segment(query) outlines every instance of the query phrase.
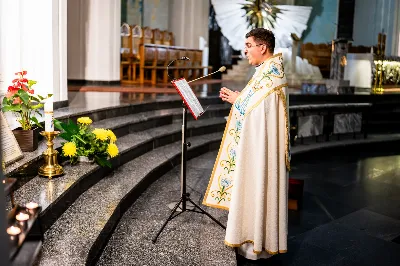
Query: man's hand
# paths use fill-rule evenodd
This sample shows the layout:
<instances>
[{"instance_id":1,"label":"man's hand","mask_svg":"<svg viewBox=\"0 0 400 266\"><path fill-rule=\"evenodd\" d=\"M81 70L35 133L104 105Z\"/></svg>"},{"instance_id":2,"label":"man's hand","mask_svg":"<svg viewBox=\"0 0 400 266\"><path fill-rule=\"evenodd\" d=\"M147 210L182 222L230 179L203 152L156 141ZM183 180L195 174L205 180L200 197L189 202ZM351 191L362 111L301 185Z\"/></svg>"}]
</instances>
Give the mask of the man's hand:
<instances>
[{"instance_id":1,"label":"man's hand","mask_svg":"<svg viewBox=\"0 0 400 266\"><path fill-rule=\"evenodd\" d=\"M225 87L222 87L220 91L220 98L224 101L228 102L232 104L234 103L240 92L238 91L236 91L234 92Z\"/></svg>"}]
</instances>

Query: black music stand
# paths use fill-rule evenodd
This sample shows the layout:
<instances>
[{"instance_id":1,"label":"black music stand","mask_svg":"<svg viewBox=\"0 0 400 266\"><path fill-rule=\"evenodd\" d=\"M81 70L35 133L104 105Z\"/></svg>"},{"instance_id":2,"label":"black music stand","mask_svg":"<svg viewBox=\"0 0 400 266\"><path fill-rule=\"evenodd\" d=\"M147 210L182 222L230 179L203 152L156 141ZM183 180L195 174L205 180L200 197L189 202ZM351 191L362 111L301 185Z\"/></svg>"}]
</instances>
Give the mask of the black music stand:
<instances>
[{"instance_id":1,"label":"black music stand","mask_svg":"<svg viewBox=\"0 0 400 266\"><path fill-rule=\"evenodd\" d=\"M187 110L189 109L195 119L202 115L204 112L197 98L194 94L187 82L184 78L177 80L173 80L172 83L178 92L181 96L183 100L183 107L182 142L181 169L181 197L179 201L172 210L170 215L164 223L161 228L156 235L152 240L154 244L157 240L157 239L169 221L170 221L179 215L187 211L195 212L207 215L211 219L224 229L227 228L193 201L190 197L190 193L187 193L186 188L186 174L187 152L187 147L191 146L190 142L186 142L187 116ZM187 209L187 202L189 202L195 207L192 209ZM179 207L181 211L175 215L175 213ZM197 207L200 211L195 210Z\"/></svg>"}]
</instances>

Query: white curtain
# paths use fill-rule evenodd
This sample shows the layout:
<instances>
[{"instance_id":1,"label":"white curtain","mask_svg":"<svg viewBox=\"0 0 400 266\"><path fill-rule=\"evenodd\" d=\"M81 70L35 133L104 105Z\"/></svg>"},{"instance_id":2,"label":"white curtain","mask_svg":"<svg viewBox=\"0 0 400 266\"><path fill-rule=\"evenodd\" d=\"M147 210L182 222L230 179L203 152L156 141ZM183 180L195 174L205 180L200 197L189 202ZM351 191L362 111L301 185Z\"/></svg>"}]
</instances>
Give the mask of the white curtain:
<instances>
[{"instance_id":1,"label":"white curtain","mask_svg":"<svg viewBox=\"0 0 400 266\"><path fill-rule=\"evenodd\" d=\"M66 55L66 28L67 0L0 0L0 81L0 91L3 95L14 77L14 73L23 70L28 71L27 78L35 80L38 82L35 86L35 93L40 94L53 93L55 101L67 100Z\"/></svg>"}]
</instances>

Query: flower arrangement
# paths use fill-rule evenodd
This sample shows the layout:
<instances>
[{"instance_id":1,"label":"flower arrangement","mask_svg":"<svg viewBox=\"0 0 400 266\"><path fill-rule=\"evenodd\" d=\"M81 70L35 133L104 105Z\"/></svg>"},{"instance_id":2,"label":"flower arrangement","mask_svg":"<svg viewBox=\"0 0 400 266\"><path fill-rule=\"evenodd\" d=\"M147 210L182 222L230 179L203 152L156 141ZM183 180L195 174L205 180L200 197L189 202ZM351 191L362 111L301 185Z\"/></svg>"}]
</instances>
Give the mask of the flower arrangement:
<instances>
[{"instance_id":1,"label":"flower arrangement","mask_svg":"<svg viewBox=\"0 0 400 266\"><path fill-rule=\"evenodd\" d=\"M62 143L62 155L70 159L71 165L77 162L79 157L83 156L95 161L101 166L106 166L111 167L111 163L107 160L109 157L113 158L119 154L118 146L115 143L117 139L114 133L110 129L96 128L91 128L92 120L88 117L81 117L77 119L77 124L70 120L66 124L58 120L54 120L55 127L61 131L60 137L67 141L67 142Z\"/></svg>"},{"instance_id":2,"label":"flower arrangement","mask_svg":"<svg viewBox=\"0 0 400 266\"><path fill-rule=\"evenodd\" d=\"M44 106L41 102L42 101L52 96L52 94L48 94L47 97L43 97L40 95L35 95L32 86L36 84L37 82L33 80L29 80L24 76L27 75L27 71L22 71L14 74L18 77L12 81L12 85L8 87L7 93L3 99L2 106L2 111L5 112L11 111L17 116L17 120L21 126L22 130L32 130L36 126L41 128L42 127L35 116L35 114L42 116L42 114L38 110Z\"/></svg>"}]
</instances>

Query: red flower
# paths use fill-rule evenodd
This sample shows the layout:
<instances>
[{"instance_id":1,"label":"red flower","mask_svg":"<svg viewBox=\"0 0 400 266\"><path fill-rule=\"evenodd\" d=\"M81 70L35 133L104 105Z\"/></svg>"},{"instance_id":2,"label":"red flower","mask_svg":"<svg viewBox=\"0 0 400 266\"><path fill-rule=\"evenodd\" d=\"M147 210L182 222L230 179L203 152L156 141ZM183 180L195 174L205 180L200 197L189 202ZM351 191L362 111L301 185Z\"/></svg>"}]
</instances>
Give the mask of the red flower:
<instances>
[{"instance_id":1,"label":"red flower","mask_svg":"<svg viewBox=\"0 0 400 266\"><path fill-rule=\"evenodd\" d=\"M6 93L5 97L8 98L12 97L15 93L11 91L10 91Z\"/></svg>"},{"instance_id":2,"label":"red flower","mask_svg":"<svg viewBox=\"0 0 400 266\"><path fill-rule=\"evenodd\" d=\"M32 89L27 91L31 94L34 94L34 90Z\"/></svg>"},{"instance_id":3,"label":"red flower","mask_svg":"<svg viewBox=\"0 0 400 266\"><path fill-rule=\"evenodd\" d=\"M5 97L9 98L13 96L14 94L18 92L18 89L14 88L13 86L9 86L8 89L8 91Z\"/></svg>"},{"instance_id":4,"label":"red flower","mask_svg":"<svg viewBox=\"0 0 400 266\"><path fill-rule=\"evenodd\" d=\"M19 97L15 97L17 98L14 98L13 104L18 104L22 103L22 101Z\"/></svg>"},{"instance_id":5,"label":"red flower","mask_svg":"<svg viewBox=\"0 0 400 266\"><path fill-rule=\"evenodd\" d=\"M25 91L28 91L28 86L24 85L26 84L21 84L21 88Z\"/></svg>"},{"instance_id":6,"label":"red flower","mask_svg":"<svg viewBox=\"0 0 400 266\"><path fill-rule=\"evenodd\" d=\"M27 71L22 71L22 75L26 75L27 73Z\"/></svg>"}]
</instances>

